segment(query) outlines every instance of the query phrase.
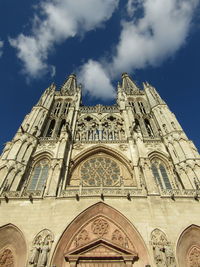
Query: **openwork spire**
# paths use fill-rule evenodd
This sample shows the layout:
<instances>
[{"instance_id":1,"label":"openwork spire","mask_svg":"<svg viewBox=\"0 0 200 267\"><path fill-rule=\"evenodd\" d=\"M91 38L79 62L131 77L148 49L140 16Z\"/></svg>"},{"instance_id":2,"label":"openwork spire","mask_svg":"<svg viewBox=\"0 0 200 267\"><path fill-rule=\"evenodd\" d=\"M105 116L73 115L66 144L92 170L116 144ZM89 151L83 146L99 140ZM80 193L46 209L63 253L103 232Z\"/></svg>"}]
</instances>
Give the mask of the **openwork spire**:
<instances>
[{"instance_id":1,"label":"openwork spire","mask_svg":"<svg viewBox=\"0 0 200 267\"><path fill-rule=\"evenodd\" d=\"M61 94L64 95L73 95L76 91L77 87L77 83L76 76L75 74L71 74L66 80L63 85L61 89Z\"/></svg>"},{"instance_id":2,"label":"openwork spire","mask_svg":"<svg viewBox=\"0 0 200 267\"><path fill-rule=\"evenodd\" d=\"M134 82L127 73L123 73L122 76L122 89L128 94L134 94L139 92L140 91L136 84Z\"/></svg>"}]
</instances>

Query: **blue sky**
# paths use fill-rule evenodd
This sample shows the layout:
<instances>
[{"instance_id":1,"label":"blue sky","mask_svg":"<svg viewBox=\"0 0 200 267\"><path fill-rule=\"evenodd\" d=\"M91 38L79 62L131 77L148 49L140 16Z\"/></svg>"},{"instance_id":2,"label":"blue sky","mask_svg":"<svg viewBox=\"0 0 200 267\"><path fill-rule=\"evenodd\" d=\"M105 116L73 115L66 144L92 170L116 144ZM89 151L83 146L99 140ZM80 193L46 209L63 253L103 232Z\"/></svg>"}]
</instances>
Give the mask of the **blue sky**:
<instances>
[{"instance_id":1,"label":"blue sky","mask_svg":"<svg viewBox=\"0 0 200 267\"><path fill-rule=\"evenodd\" d=\"M0 121L1 125L0 138L0 147L12 138L23 119L37 101L44 89L54 80L58 89L69 74L75 72L79 81L83 84L84 96L84 104L113 104L116 86L121 77L121 72L128 72L140 86L143 81L147 81L155 87L177 117L189 138L193 140L196 145L200 150L199 132L200 128L199 109L200 87L199 83L200 41L200 35L199 0L63 0L22 0L18 1L10 0L0 0L0 82L1 86L0 111Z\"/></svg>"}]
</instances>

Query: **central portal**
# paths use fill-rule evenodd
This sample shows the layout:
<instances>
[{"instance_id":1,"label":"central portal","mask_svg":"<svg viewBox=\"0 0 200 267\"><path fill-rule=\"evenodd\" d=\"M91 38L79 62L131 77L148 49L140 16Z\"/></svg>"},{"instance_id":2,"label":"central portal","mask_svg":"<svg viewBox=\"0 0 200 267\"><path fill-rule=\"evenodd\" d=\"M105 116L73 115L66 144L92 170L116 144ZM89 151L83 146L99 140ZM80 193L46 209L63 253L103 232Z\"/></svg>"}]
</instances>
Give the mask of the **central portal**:
<instances>
[{"instance_id":1,"label":"central portal","mask_svg":"<svg viewBox=\"0 0 200 267\"><path fill-rule=\"evenodd\" d=\"M119 267L126 267L124 266L132 267L136 261L137 262L136 266L138 267L147 265L149 263L147 250L140 236L134 228L126 218L114 209L103 203L97 203L79 215L68 227L61 238L54 254L51 264L62 267Z\"/></svg>"}]
</instances>

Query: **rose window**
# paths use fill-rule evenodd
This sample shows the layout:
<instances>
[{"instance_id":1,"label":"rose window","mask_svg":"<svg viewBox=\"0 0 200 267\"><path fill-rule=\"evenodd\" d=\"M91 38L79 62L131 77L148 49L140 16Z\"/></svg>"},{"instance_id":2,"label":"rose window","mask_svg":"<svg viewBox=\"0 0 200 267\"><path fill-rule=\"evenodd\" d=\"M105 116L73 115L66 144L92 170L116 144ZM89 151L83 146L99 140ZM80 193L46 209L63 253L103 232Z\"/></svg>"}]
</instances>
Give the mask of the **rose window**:
<instances>
[{"instance_id":1,"label":"rose window","mask_svg":"<svg viewBox=\"0 0 200 267\"><path fill-rule=\"evenodd\" d=\"M112 186L117 185L119 184L120 176L120 169L117 163L109 158L103 157L97 157L88 160L82 165L81 170L81 177L84 185L89 186L102 186L100 185L107 186Z\"/></svg>"}]
</instances>

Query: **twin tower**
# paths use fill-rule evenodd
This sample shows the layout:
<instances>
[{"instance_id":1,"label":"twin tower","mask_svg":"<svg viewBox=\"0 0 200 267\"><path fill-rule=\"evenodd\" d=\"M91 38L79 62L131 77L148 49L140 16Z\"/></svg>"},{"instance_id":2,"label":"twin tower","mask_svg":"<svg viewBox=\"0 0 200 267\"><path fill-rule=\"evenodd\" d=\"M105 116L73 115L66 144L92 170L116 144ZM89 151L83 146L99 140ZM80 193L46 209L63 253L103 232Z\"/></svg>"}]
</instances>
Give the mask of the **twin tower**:
<instances>
[{"instance_id":1,"label":"twin tower","mask_svg":"<svg viewBox=\"0 0 200 267\"><path fill-rule=\"evenodd\" d=\"M144 83L141 90L126 72L118 85L116 104L109 106L102 105L84 106L81 101L81 87L77 85L76 76L70 74L58 92L54 83L45 90L39 101L24 119L12 141L7 143L0 158L0 197L1 203L0 229L0 266L22 267L27 266L39 267L52 266L60 267L69 266L167 266L194 267L195 261L200 260L200 242L187 233L185 238L183 232L189 230L200 236L198 225L200 221L199 209L200 169L200 161L199 154L192 141L188 139L176 118L153 86L148 83ZM1 259L4 255L14 265L1 265ZM193 256L196 252L199 256Z\"/></svg>"}]
</instances>

